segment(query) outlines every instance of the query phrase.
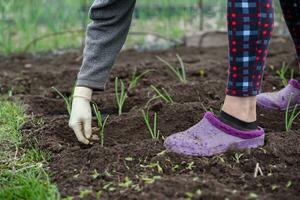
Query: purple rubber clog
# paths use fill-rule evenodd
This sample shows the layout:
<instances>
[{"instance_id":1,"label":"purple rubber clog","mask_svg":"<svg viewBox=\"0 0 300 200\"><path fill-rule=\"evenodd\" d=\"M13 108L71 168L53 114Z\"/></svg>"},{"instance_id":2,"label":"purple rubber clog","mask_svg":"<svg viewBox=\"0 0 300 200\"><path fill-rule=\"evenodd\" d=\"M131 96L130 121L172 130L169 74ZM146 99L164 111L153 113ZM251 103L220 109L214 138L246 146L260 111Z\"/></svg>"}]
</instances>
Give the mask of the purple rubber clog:
<instances>
[{"instance_id":1,"label":"purple rubber clog","mask_svg":"<svg viewBox=\"0 0 300 200\"><path fill-rule=\"evenodd\" d=\"M300 106L300 83L296 80L291 79L287 86L279 91L275 92L268 92L257 95L257 104L259 107L280 111L285 111L287 108L288 103L290 96L291 95L290 109L294 108L298 103Z\"/></svg>"},{"instance_id":2,"label":"purple rubber clog","mask_svg":"<svg viewBox=\"0 0 300 200\"><path fill-rule=\"evenodd\" d=\"M264 144L264 130L260 126L257 130L249 131L242 131L234 128L224 123L217 118L214 114L210 112L206 112L203 119L195 125L185 131L173 134L166 138L164 145L168 151L186 155L199 156L211 156L223 153L229 150L238 150L251 148L255 148Z\"/></svg>"}]
</instances>

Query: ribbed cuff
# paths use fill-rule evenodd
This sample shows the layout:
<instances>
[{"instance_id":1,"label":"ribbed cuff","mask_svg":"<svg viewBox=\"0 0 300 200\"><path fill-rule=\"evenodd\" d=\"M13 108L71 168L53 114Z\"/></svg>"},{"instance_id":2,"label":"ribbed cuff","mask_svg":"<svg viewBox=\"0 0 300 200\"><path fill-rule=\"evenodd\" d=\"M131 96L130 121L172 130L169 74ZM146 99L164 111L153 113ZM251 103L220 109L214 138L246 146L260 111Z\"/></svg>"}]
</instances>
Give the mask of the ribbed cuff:
<instances>
[{"instance_id":1,"label":"ribbed cuff","mask_svg":"<svg viewBox=\"0 0 300 200\"><path fill-rule=\"evenodd\" d=\"M85 87L81 87L77 86L76 88L75 86L73 97L80 97L88 100L91 101L92 95L92 91L93 93L92 89Z\"/></svg>"}]
</instances>

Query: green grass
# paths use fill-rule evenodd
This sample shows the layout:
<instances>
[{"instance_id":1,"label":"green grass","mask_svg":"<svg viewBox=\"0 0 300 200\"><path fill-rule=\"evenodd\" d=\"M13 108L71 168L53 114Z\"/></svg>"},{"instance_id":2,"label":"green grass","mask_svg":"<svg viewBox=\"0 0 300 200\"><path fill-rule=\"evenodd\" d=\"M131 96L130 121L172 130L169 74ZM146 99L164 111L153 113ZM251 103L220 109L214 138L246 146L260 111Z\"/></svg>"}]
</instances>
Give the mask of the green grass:
<instances>
[{"instance_id":1,"label":"green grass","mask_svg":"<svg viewBox=\"0 0 300 200\"><path fill-rule=\"evenodd\" d=\"M26 118L21 107L16 105L15 104L8 101L2 100L0 99L0 140L1 144L4 141L8 141L14 144L19 145L21 141L19 130L18 130L21 125L25 122Z\"/></svg>"},{"instance_id":2,"label":"green grass","mask_svg":"<svg viewBox=\"0 0 300 200\"><path fill-rule=\"evenodd\" d=\"M22 145L22 136L19 130L22 124L26 122L27 118L21 106L11 102L2 98L0 101L0 169L0 199L11 200L16 200L20 199L29 200L39 200L46 199L53 200L60 199L60 196L56 187L50 181L47 173L43 167L50 158L49 154L38 150L33 144L30 148L24 149Z\"/></svg>"}]
</instances>

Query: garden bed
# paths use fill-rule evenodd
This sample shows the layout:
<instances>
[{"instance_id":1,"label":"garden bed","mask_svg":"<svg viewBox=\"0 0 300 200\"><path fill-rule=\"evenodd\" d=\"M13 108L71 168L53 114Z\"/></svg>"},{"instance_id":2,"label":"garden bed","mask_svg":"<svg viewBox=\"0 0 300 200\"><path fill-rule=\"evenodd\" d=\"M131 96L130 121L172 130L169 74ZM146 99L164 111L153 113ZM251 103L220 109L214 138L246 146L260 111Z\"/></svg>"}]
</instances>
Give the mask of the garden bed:
<instances>
[{"instance_id":1,"label":"garden bed","mask_svg":"<svg viewBox=\"0 0 300 200\"><path fill-rule=\"evenodd\" d=\"M164 137L186 129L199 121L207 109L218 113L223 101L227 74L227 47L209 48L196 48L180 47L172 50L140 53L133 51L125 51L121 53L108 81L107 88L104 92L96 92L92 100L97 103L102 112L110 115L105 130L104 147L97 143L89 146L81 145L68 125L68 116L63 100L50 87L54 86L69 96L81 62L79 53L73 52L55 55L34 56L22 55L0 58L1 94L12 91L13 97L22 101L28 113L42 118L44 124L38 129L29 122L23 126L23 134L30 140L36 139L40 149L51 153L52 159L47 167L51 173L53 182L57 184L62 197L72 196L76 199L94 199L99 197L103 199L237 199L297 199L300 195L300 119L295 120L290 132L285 132L284 113L277 113L258 109L258 124L266 129L266 145L261 148L240 152L231 152L210 158L186 157L164 151L163 140L152 140L140 111L154 94L150 87L151 83L159 88L163 87L168 91L174 102L173 104L167 104L161 101L155 101L150 104L150 113L156 112L158 116L158 128ZM294 58L294 50L290 43L282 39L272 43L267 66L274 65L266 68L262 90L270 91L282 88L282 83L276 72L282 66L282 62L291 62ZM114 79L117 75L127 86L134 71L141 73L148 69L156 70L145 75L138 83L137 87L129 93L123 109L123 114L119 117L114 94ZM168 68L156 58L157 55L172 63L176 63L176 53L181 56L186 66L188 83L181 84ZM257 162L264 175L253 176ZM94 117L94 124L96 128L96 121Z\"/></svg>"}]
</instances>

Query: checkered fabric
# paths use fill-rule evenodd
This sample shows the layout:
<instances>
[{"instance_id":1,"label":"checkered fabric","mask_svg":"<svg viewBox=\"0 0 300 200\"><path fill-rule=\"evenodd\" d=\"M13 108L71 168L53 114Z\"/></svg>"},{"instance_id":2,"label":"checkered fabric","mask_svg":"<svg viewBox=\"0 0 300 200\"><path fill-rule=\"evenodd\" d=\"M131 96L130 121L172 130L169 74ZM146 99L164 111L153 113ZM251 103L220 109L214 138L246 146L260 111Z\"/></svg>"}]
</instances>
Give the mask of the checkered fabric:
<instances>
[{"instance_id":1,"label":"checkered fabric","mask_svg":"<svg viewBox=\"0 0 300 200\"><path fill-rule=\"evenodd\" d=\"M299 64L300 66L300 0L280 0L280 3L285 20L290 32L295 45L296 50Z\"/></svg>"},{"instance_id":2,"label":"checkered fabric","mask_svg":"<svg viewBox=\"0 0 300 200\"><path fill-rule=\"evenodd\" d=\"M229 60L228 79L226 91L226 95L237 96L253 96L259 93L266 57L268 50L269 43L272 33L274 21L274 12L272 0L228 0L227 9L228 30L229 46Z\"/></svg>"}]
</instances>

